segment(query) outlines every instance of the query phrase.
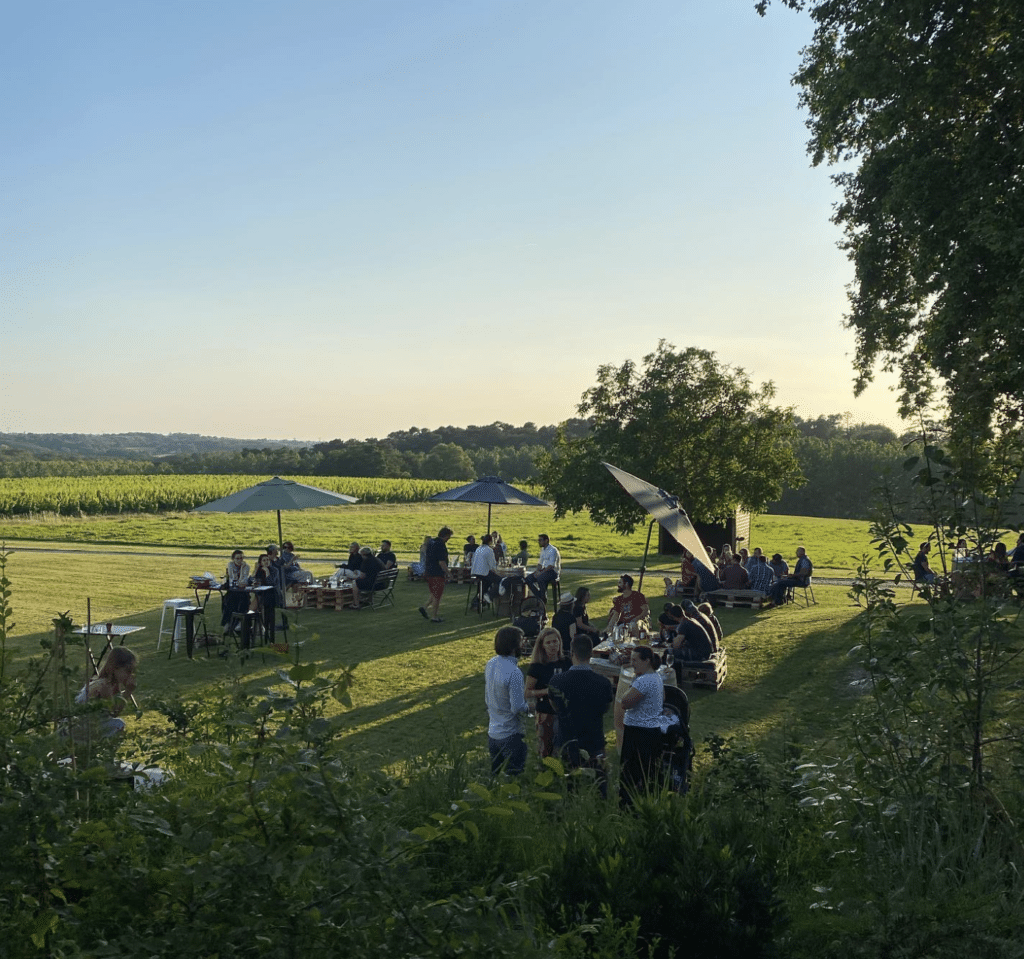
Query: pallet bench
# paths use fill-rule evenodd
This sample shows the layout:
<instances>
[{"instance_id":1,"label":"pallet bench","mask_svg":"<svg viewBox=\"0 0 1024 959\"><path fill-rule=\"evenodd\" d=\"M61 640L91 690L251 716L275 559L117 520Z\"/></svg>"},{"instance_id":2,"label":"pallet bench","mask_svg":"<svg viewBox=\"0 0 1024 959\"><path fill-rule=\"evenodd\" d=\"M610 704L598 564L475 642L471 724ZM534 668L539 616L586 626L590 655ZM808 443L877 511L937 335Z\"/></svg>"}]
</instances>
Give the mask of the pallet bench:
<instances>
[{"instance_id":1,"label":"pallet bench","mask_svg":"<svg viewBox=\"0 0 1024 959\"><path fill-rule=\"evenodd\" d=\"M705 598L715 606L730 608L740 608L761 609L768 600L767 596L762 592L754 590L732 590L720 589L705 594Z\"/></svg>"},{"instance_id":2,"label":"pallet bench","mask_svg":"<svg viewBox=\"0 0 1024 959\"><path fill-rule=\"evenodd\" d=\"M727 654L725 648L720 646L715 652L710 659L701 662L685 663L680 663L680 687L685 688L706 688L715 691L721 688L727 674Z\"/></svg>"}]
</instances>

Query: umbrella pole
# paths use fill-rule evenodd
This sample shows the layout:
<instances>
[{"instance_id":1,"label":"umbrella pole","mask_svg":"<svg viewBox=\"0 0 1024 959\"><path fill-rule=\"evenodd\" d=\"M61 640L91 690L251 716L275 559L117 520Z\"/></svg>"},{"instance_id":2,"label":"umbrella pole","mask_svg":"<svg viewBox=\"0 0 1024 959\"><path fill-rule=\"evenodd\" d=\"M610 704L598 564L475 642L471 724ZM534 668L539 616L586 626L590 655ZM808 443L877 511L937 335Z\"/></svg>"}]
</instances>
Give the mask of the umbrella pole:
<instances>
[{"instance_id":1,"label":"umbrella pole","mask_svg":"<svg viewBox=\"0 0 1024 959\"><path fill-rule=\"evenodd\" d=\"M637 586L637 591L642 592L643 581L646 568L646 563L649 551L650 543L654 525L659 521L654 519L649 523L648 532L644 555L640 568L639 582Z\"/></svg>"},{"instance_id":2,"label":"umbrella pole","mask_svg":"<svg viewBox=\"0 0 1024 959\"><path fill-rule=\"evenodd\" d=\"M487 532L489 536L491 529L491 516L492 504L488 503L488 511Z\"/></svg>"},{"instance_id":3,"label":"umbrella pole","mask_svg":"<svg viewBox=\"0 0 1024 959\"><path fill-rule=\"evenodd\" d=\"M282 532L281 516L281 512L278 508L277 512L278 530L278 544L279 548L283 541Z\"/></svg>"}]
</instances>

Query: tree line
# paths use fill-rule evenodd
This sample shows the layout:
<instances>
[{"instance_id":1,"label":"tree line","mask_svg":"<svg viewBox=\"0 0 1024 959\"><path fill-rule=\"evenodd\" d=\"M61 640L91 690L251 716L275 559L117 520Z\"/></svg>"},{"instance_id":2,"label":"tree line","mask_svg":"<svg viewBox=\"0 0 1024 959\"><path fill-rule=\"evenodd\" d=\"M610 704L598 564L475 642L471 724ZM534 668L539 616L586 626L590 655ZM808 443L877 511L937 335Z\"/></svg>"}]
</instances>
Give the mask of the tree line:
<instances>
[{"instance_id":1,"label":"tree line","mask_svg":"<svg viewBox=\"0 0 1024 959\"><path fill-rule=\"evenodd\" d=\"M434 430L412 428L392 433L383 439L335 440L306 446L272 446L192 450L175 454L133 459L124 449L114 456L60 456L38 444L34 450L0 444L0 477L11 478L122 475L278 475L369 477L459 481L495 474L512 483L535 483L539 479L537 456L554 442L559 426L514 426L498 422L486 426L444 427ZM781 497L766 508L769 513L857 518L867 516L880 476L889 472L897 484L905 481L899 466L907 455L902 445L908 440L882 424L848 423L835 414L806 419L794 417L796 435L790 442L806 484L799 488L784 487ZM561 425L563 435L576 440L586 435L590 425L587 419L572 419ZM130 434L135 442L146 441L155 434ZM107 436L100 445L118 452Z\"/></svg>"}]
</instances>

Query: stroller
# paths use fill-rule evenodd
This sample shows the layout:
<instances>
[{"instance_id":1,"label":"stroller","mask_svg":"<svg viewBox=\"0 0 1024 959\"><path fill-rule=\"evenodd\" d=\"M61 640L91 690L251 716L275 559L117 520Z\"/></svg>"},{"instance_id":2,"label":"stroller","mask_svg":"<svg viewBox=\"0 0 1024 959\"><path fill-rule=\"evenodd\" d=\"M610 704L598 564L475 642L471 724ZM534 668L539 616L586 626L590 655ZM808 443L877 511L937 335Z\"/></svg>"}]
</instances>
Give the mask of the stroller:
<instances>
[{"instance_id":1,"label":"stroller","mask_svg":"<svg viewBox=\"0 0 1024 959\"><path fill-rule=\"evenodd\" d=\"M690 709L688 700L684 692L679 688L666 686L664 690L664 712L673 714L679 718L678 724L671 725L663 736L661 760L661 772L664 784L672 791L682 795L688 792L692 770L692 764L695 751L689 729Z\"/></svg>"},{"instance_id":2,"label":"stroller","mask_svg":"<svg viewBox=\"0 0 1024 959\"><path fill-rule=\"evenodd\" d=\"M535 640L547 622L546 607L543 601L538 598L530 596L522 601L519 614L513 618L513 625L521 629L524 635L523 648L520 655L526 656L531 655Z\"/></svg>"}]
</instances>

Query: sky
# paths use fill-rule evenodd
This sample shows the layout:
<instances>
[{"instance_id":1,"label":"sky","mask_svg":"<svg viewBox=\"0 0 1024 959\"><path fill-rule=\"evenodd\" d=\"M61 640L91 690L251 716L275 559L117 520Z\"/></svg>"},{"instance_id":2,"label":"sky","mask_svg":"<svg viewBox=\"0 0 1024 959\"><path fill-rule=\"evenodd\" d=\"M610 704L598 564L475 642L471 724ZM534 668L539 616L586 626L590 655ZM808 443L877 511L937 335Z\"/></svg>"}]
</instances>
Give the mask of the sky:
<instances>
[{"instance_id":1,"label":"sky","mask_svg":"<svg viewBox=\"0 0 1024 959\"><path fill-rule=\"evenodd\" d=\"M899 428L891 379L881 376L860 399L853 396L853 335L841 325L852 273L829 218L838 194L826 169L810 167L797 90L789 83L812 29L808 18L775 4L762 20L749 0L129 0L0 0L0 370L0 432L185 432L248 438L365 438L415 426L556 423L572 415L600 365L642 360L660 341L712 350L721 361L777 386L777 401L805 417L835 413Z\"/></svg>"}]
</instances>

